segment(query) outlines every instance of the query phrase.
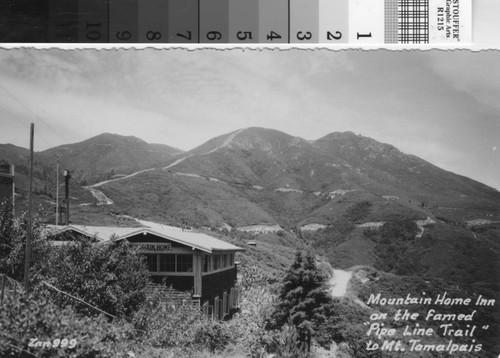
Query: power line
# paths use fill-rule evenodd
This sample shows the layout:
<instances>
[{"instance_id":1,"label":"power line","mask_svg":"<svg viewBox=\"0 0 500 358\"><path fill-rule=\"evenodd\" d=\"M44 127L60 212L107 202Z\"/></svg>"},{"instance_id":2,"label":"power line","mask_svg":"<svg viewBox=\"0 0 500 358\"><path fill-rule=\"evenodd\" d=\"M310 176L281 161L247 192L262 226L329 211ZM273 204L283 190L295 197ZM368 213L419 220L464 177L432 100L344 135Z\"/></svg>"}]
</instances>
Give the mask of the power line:
<instances>
[{"instance_id":1,"label":"power line","mask_svg":"<svg viewBox=\"0 0 500 358\"><path fill-rule=\"evenodd\" d=\"M48 130L58 136L59 138L64 140L65 138L64 136L60 135L61 134L45 120L32 111L24 102L20 100L11 92L0 83L0 88L16 102L26 111L34 118L40 123L44 126L48 128ZM53 144L49 139L44 136L43 131L38 130L38 134L44 141L49 147ZM15 116L13 117L20 123L24 125L30 123L31 121L27 119L22 121Z\"/></svg>"},{"instance_id":2,"label":"power line","mask_svg":"<svg viewBox=\"0 0 500 358\"><path fill-rule=\"evenodd\" d=\"M92 305L79 298L72 295L59 289L48 283L44 281L42 281L43 284L52 289L55 290L60 293L65 295L94 309L112 318L116 318L117 317L113 315L104 311L99 308Z\"/></svg>"}]
</instances>

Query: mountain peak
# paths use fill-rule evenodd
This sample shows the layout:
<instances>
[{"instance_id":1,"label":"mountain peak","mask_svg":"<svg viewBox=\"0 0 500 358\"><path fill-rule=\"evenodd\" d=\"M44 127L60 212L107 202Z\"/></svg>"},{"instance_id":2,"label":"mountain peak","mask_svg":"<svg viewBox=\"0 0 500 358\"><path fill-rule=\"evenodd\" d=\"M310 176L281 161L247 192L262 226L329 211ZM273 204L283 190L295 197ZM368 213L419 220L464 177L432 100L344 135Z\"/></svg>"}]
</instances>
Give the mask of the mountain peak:
<instances>
[{"instance_id":1,"label":"mountain peak","mask_svg":"<svg viewBox=\"0 0 500 358\"><path fill-rule=\"evenodd\" d=\"M129 174L136 171L162 166L167 162L180 151L166 145L150 144L134 136L126 136L110 133L103 133L81 142L58 146L39 153L42 160L48 160L57 156L62 164L74 173L78 172L74 177L75 179L89 183L94 183L100 181L109 179L114 173L123 174Z\"/></svg>"},{"instance_id":2,"label":"mountain peak","mask_svg":"<svg viewBox=\"0 0 500 358\"><path fill-rule=\"evenodd\" d=\"M363 136L359 134L356 134L350 131L345 132L333 132L315 141L316 144L330 147L331 149L336 148L336 150L354 152L359 151L364 153L369 152L373 155L383 153L387 154L391 152L394 154L401 154L397 148L392 145L380 142L372 138Z\"/></svg>"},{"instance_id":3,"label":"mountain peak","mask_svg":"<svg viewBox=\"0 0 500 358\"><path fill-rule=\"evenodd\" d=\"M278 130L264 127L260 127L254 126L252 127L248 127L242 128L235 132L243 133L247 135L260 135L279 134L284 134L289 135L285 133Z\"/></svg>"},{"instance_id":4,"label":"mountain peak","mask_svg":"<svg viewBox=\"0 0 500 358\"><path fill-rule=\"evenodd\" d=\"M347 131L343 132L333 132L326 135L316 140L319 141L340 140L353 140L357 138L367 138L369 137L364 137L355 133L351 131Z\"/></svg>"},{"instance_id":5,"label":"mountain peak","mask_svg":"<svg viewBox=\"0 0 500 358\"><path fill-rule=\"evenodd\" d=\"M232 133L228 147L238 147L242 149L261 149L272 152L272 148L279 148L283 149L288 147L291 145L296 145L300 146L304 144L308 143L305 139L287 134L278 130L260 127L251 127L247 128L244 128Z\"/></svg>"},{"instance_id":6,"label":"mountain peak","mask_svg":"<svg viewBox=\"0 0 500 358\"><path fill-rule=\"evenodd\" d=\"M117 143L122 142L128 145L136 144L141 145L146 144L145 141L134 136L127 136L106 132L90 138L82 142L83 143L96 142L101 143L105 142L112 143Z\"/></svg>"},{"instance_id":7,"label":"mountain peak","mask_svg":"<svg viewBox=\"0 0 500 358\"><path fill-rule=\"evenodd\" d=\"M278 130L260 127L246 127L214 138L194 149L190 152L197 154L209 154L224 148L232 149L253 150L263 150L268 152L272 152L272 147L280 147L284 148L292 143L297 143L301 142L308 143L303 139L298 137L294 137Z\"/></svg>"}]
</instances>

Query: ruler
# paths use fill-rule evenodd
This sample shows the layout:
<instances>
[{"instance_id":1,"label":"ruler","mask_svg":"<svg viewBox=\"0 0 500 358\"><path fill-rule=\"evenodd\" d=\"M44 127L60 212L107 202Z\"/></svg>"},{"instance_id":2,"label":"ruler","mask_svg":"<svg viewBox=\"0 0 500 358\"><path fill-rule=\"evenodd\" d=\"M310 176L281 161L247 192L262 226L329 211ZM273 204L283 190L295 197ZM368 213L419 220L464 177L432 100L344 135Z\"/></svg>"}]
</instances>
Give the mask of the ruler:
<instances>
[{"instance_id":1,"label":"ruler","mask_svg":"<svg viewBox=\"0 0 500 358\"><path fill-rule=\"evenodd\" d=\"M1 0L0 5L0 43L109 43L244 44L397 44L459 44L466 45L472 43L472 0Z\"/></svg>"}]
</instances>

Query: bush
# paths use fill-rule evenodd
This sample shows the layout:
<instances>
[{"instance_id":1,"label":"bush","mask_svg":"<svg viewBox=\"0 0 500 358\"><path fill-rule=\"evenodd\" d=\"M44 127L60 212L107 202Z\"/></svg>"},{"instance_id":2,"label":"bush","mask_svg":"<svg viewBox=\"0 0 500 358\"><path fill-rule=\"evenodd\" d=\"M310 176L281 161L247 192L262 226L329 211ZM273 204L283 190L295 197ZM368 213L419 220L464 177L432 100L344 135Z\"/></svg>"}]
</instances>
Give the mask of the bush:
<instances>
[{"instance_id":1,"label":"bush","mask_svg":"<svg viewBox=\"0 0 500 358\"><path fill-rule=\"evenodd\" d=\"M233 341L236 346L248 356L253 357L261 357L265 351L265 347L268 342L268 331L265 330L267 320L270 316L272 307L272 299L273 297L269 291L269 287L265 285L255 285L243 291L243 298L240 307L240 312L236 313L234 317L229 321L225 322L229 330L232 334Z\"/></svg>"},{"instance_id":2,"label":"bush","mask_svg":"<svg viewBox=\"0 0 500 358\"><path fill-rule=\"evenodd\" d=\"M402 275L418 272L419 264L415 258L411 254L411 249L415 240L415 236L419 231L418 227L414 221L407 219L400 219L388 222L383 225L376 234L370 236L370 238L375 244L376 261L374 267L378 269Z\"/></svg>"},{"instance_id":3,"label":"bush","mask_svg":"<svg viewBox=\"0 0 500 358\"><path fill-rule=\"evenodd\" d=\"M115 316L129 315L145 300L145 290L149 280L149 275L142 256L135 250L125 243L115 244L93 244L83 239L58 247L51 247L43 263L39 262L33 269L32 281L40 283L44 281L67 293L77 297L98 308ZM96 311L66 296L53 292L53 296L61 306L72 305L80 312L89 315L100 314Z\"/></svg>"},{"instance_id":4,"label":"bush","mask_svg":"<svg viewBox=\"0 0 500 358\"><path fill-rule=\"evenodd\" d=\"M144 344L149 345L155 348L163 348L180 347L193 348L195 344L194 339L200 327L204 325L210 324L208 318L204 316L200 309L189 304L184 304L175 301L170 297L166 297L164 292L156 291L142 303L137 311L132 314L130 321L135 329L137 339L141 340ZM186 300L190 300L189 295L186 295Z\"/></svg>"},{"instance_id":5,"label":"bush","mask_svg":"<svg viewBox=\"0 0 500 358\"><path fill-rule=\"evenodd\" d=\"M271 279L270 274L258 266L251 266L245 265L240 267L241 281L241 286L244 290L248 290L253 287L265 287Z\"/></svg>"},{"instance_id":6,"label":"bush","mask_svg":"<svg viewBox=\"0 0 500 358\"><path fill-rule=\"evenodd\" d=\"M229 344L231 340L231 336L226 326L214 320L209 320L208 322L199 326L196 331L194 337L194 343L202 347L208 348L210 352L214 353L217 351L221 351Z\"/></svg>"},{"instance_id":7,"label":"bush","mask_svg":"<svg viewBox=\"0 0 500 358\"><path fill-rule=\"evenodd\" d=\"M384 238L395 239L400 240L409 241L414 239L416 234L419 230L417 224L413 220L405 219L401 219L388 222L383 225L380 230L380 235Z\"/></svg>"},{"instance_id":8,"label":"bush","mask_svg":"<svg viewBox=\"0 0 500 358\"><path fill-rule=\"evenodd\" d=\"M363 201L354 204L348 207L344 216L348 221L353 222L359 222L365 219L368 215L372 206L372 203L368 201Z\"/></svg>"},{"instance_id":9,"label":"bush","mask_svg":"<svg viewBox=\"0 0 500 358\"><path fill-rule=\"evenodd\" d=\"M11 356L20 358L37 356L50 357L98 357L106 358L127 356L128 350L126 340L132 332L131 327L125 324L113 325L101 316L94 318L82 317L69 307L62 309L51 303L45 298L36 299L23 294L14 295L6 294L1 305L0 316L0 332L5 332L0 335L0 357L7 357ZM32 347L34 338L40 342L47 342L44 347ZM57 343L57 347L52 346ZM68 348L76 344L73 348Z\"/></svg>"},{"instance_id":10,"label":"bush","mask_svg":"<svg viewBox=\"0 0 500 358\"><path fill-rule=\"evenodd\" d=\"M305 343L299 343L299 335L296 328L293 324L289 323L284 325L280 330L272 332L269 339L269 352L273 353L280 358L311 358L312 355L308 352L308 348Z\"/></svg>"},{"instance_id":11,"label":"bush","mask_svg":"<svg viewBox=\"0 0 500 358\"><path fill-rule=\"evenodd\" d=\"M27 226L25 214L15 217L12 211L12 207L7 201L0 204L0 273L3 273L18 281L23 281L24 277L25 251ZM45 240L42 239L40 234L41 228L38 222L37 218L35 218L32 225L31 248L32 248L31 257L31 267L45 260L49 248Z\"/></svg>"}]
</instances>

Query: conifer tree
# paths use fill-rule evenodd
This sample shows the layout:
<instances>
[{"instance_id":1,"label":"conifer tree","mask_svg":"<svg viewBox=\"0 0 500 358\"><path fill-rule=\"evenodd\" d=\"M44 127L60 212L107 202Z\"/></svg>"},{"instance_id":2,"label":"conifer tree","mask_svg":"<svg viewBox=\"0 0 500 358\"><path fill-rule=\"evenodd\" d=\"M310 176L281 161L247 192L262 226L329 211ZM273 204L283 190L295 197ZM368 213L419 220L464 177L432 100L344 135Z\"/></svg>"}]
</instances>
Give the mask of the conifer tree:
<instances>
[{"instance_id":1,"label":"conifer tree","mask_svg":"<svg viewBox=\"0 0 500 358\"><path fill-rule=\"evenodd\" d=\"M326 320L326 315L331 307L332 299L327 291L326 284L327 279L323 273L318 269L314 255L309 252L304 256L299 250L296 254L295 260L286 273L283 280L279 295L279 301L272 316L269 328L279 328L289 322L296 326L299 336L299 341L306 344L309 350L311 342L311 339L314 335L316 327Z\"/></svg>"}]
</instances>

